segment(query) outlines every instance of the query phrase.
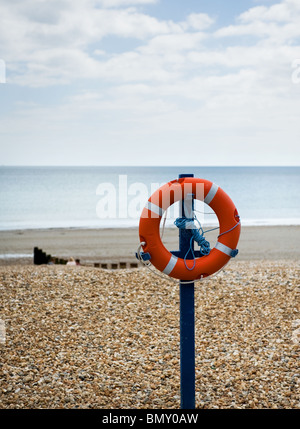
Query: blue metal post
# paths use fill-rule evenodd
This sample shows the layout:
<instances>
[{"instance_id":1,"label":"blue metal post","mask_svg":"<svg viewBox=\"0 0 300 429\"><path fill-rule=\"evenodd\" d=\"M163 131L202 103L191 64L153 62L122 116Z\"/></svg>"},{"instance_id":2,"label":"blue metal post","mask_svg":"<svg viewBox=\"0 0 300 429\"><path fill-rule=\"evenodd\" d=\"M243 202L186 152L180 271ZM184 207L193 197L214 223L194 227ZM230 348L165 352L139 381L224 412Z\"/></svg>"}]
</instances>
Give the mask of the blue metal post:
<instances>
[{"instance_id":1,"label":"blue metal post","mask_svg":"<svg viewBox=\"0 0 300 429\"><path fill-rule=\"evenodd\" d=\"M195 331L194 308L194 283L193 281L186 283L183 278L180 281L180 360L181 382L181 409L195 409ZM183 258L190 246L191 231L187 229L179 229L179 253ZM181 207L181 217L186 217L185 208L185 202L183 199ZM180 174L178 178L189 177L194 177L194 174Z\"/></svg>"}]
</instances>

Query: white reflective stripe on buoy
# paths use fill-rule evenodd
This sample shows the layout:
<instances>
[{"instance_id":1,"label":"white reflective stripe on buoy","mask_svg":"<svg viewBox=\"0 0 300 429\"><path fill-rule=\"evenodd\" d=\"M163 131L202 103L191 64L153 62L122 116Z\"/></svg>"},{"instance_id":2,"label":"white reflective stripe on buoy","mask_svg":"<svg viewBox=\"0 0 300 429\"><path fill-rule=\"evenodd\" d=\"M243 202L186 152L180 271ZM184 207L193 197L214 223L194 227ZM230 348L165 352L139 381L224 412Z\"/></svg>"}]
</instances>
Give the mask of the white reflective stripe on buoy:
<instances>
[{"instance_id":1,"label":"white reflective stripe on buoy","mask_svg":"<svg viewBox=\"0 0 300 429\"><path fill-rule=\"evenodd\" d=\"M229 256L231 256L233 249L232 249L225 245L219 242L217 242L215 248L225 254Z\"/></svg>"},{"instance_id":2,"label":"white reflective stripe on buoy","mask_svg":"<svg viewBox=\"0 0 300 429\"><path fill-rule=\"evenodd\" d=\"M204 202L209 205L213 199L217 192L219 187L215 184L213 183L207 195L204 199Z\"/></svg>"},{"instance_id":3,"label":"white reflective stripe on buoy","mask_svg":"<svg viewBox=\"0 0 300 429\"><path fill-rule=\"evenodd\" d=\"M163 273L167 274L168 275L169 275L175 266L178 260L178 258L176 256L172 255L167 265L163 271Z\"/></svg>"},{"instance_id":4,"label":"white reflective stripe on buoy","mask_svg":"<svg viewBox=\"0 0 300 429\"><path fill-rule=\"evenodd\" d=\"M164 210L160 207L153 203L149 201L148 201L145 207L150 211L160 216L162 216L165 210Z\"/></svg>"}]
</instances>

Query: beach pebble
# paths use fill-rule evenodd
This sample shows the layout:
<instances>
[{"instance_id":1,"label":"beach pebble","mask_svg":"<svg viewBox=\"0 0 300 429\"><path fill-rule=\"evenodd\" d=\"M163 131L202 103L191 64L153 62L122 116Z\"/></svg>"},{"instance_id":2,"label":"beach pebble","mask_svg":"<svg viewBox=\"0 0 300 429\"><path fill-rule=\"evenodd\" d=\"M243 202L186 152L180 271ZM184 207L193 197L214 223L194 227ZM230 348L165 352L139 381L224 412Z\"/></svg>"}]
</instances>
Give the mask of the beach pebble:
<instances>
[{"instance_id":1,"label":"beach pebble","mask_svg":"<svg viewBox=\"0 0 300 429\"><path fill-rule=\"evenodd\" d=\"M292 336L291 339L294 344L300 344L300 328L297 329L292 332Z\"/></svg>"},{"instance_id":2,"label":"beach pebble","mask_svg":"<svg viewBox=\"0 0 300 429\"><path fill-rule=\"evenodd\" d=\"M2 331L0 346L0 371L1 377L0 408L180 408L180 372L179 287L177 282L159 277L143 268L111 271L82 266L75 270L62 266L15 266L0 267L0 316ZM299 370L300 334L299 281L299 264L292 261L234 261L226 266L226 271L195 285L196 408L299 408L300 375Z\"/></svg>"}]
</instances>

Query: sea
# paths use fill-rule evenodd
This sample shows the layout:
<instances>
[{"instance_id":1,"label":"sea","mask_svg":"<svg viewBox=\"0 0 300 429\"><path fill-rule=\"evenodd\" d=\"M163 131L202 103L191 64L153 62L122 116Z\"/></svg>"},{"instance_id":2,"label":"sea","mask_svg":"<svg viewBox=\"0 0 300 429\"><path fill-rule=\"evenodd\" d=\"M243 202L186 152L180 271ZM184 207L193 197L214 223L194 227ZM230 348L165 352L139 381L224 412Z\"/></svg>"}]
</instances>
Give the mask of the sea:
<instances>
[{"instance_id":1,"label":"sea","mask_svg":"<svg viewBox=\"0 0 300 429\"><path fill-rule=\"evenodd\" d=\"M138 226L140 214L147 200L156 189L163 184L178 178L179 174L192 174L197 177L212 181L222 188L232 199L239 213L242 225L300 225L300 167L205 167L201 166L189 167L179 166L175 167L128 167L124 166L108 167L28 167L1 166L0 171L0 231L9 230L55 228L125 228ZM203 203L197 212L203 226L215 225L217 220L210 208ZM166 226L172 226L176 214L176 209L167 219Z\"/></svg>"}]
</instances>

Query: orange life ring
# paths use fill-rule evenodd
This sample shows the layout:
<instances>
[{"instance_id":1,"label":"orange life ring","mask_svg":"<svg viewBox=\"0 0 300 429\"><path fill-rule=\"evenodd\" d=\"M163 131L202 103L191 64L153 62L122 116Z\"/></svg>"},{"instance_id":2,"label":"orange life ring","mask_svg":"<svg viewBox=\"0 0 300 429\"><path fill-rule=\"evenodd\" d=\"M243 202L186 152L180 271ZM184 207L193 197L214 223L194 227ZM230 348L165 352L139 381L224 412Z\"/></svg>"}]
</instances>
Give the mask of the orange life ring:
<instances>
[{"instance_id":1,"label":"orange life ring","mask_svg":"<svg viewBox=\"0 0 300 429\"><path fill-rule=\"evenodd\" d=\"M241 227L238 213L234 204L230 198L219 186L208 180L190 177L185 177L167 183L154 192L148 201L142 212L139 224L139 236L144 252L150 254L152 264L160 271L174 278L187 281L200 279L211 275L222 269L234 254L239 239ZM186 198L191 192L194 198L203 201L213 209L218 218L220 230L216 246L211 250L209 254L195 259L194 269L188 269L183 258L176 257L167 249L162 242L160 235L160 222L164 212L171 205Z\"/></svg>"}]
</instances>

